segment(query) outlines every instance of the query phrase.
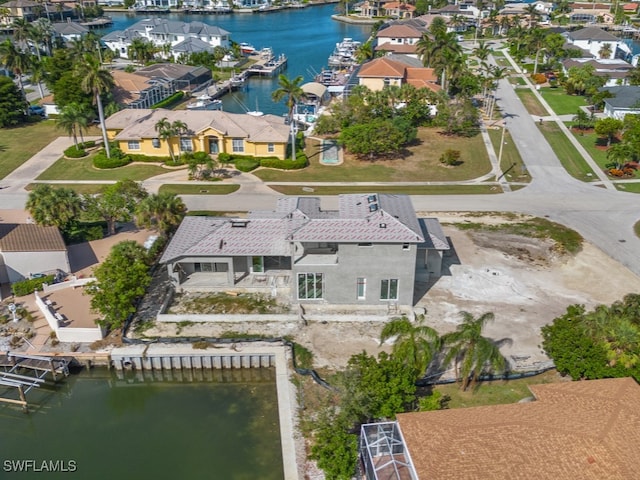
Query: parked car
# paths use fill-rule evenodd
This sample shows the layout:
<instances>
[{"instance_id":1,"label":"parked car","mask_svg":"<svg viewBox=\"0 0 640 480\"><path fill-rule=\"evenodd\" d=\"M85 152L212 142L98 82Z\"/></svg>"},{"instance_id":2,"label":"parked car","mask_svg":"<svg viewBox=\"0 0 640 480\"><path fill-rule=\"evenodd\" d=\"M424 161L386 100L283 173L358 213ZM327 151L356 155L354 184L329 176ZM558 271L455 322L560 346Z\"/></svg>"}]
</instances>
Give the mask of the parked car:
<instances>
[{"instance_id":1,"label":"parked car","mask_svg":"<svg viewBox=\"0 0 640 480\"><path fill-rule=\"evenodd\" d=\"M28 108L28 114L31 115L38 115L42 117L46 116L45 110L42 106L36 105L30 105Z\"/></svg>"}]
</instances>

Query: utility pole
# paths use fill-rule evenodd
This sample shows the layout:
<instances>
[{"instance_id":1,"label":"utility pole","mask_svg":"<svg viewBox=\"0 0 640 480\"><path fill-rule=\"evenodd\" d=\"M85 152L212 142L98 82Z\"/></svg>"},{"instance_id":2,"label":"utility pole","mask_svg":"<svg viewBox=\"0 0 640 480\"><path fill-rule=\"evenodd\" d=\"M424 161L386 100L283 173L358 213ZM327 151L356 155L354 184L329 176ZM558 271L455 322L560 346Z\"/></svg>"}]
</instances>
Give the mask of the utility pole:
<instances>
[{"instance_id":1,"label":"utility pole","mask_svg":"<svg viewBox=\"0 0 640 480\"><path fill-rule=\"evenodd\" d=\"M499 153L498 158L498 164L500 167L503 151L504 142L506 127L506 121L503 121L502 132L500 143Z\"/></svg>"}]
</instances>

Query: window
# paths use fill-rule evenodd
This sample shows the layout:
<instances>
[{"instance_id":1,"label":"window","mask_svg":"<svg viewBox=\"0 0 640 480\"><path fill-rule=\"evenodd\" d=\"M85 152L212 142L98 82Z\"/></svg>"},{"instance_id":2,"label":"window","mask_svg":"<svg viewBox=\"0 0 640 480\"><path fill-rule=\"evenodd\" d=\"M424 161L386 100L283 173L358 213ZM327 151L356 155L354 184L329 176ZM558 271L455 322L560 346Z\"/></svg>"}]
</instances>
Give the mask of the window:
<instances>
[{"instance_id":1,"label":"window","mask_svg":"<svg viewBox=\"0 0 640 480\"><path fill-rule=\"evenodd\" d=\"M152 140L152 144L154 148L160 148L161 143L159 138L153 138Z\"/></svg>"},{"instance_id":2,"label":"window","mask_svg":"<svg viewBox=\"0 0 640 480\"><path fill-rule=\"evenodd\" d=\"M371 247L374 245L370 242L364 242L362 243L358 243L358 247Z\"/></svg>"},{"instance_id":3,"label":"window","mask_svg":"<svg viewBox=\"0 0 640 480\"><path fill-rule=\"evenodd\" d=\"M390 82L391 83L389 78L384 78L383 82L384 86L385 87L386 87L390 86Z\"/></svg>"},{"instance_id":4,"label":"window","mask_svg":"<svg viewBox=\"0 0 640 480\"><path fill-rule=\"evenodd\" d=\"M385 279L381 281L381 287L380 300L398 300L398 279Z\"/></svg>"},{"instance_id":5,"label":"window","mask_svg":"<svg viewBox=\"0 0 640 480\"><path fill-rule=\"evenodd\" d=\"M138 141L128 141L128 149L131 150L140 150L140 142Z\"/></svg>"},{"instance_id":6,"label":"window","mask_svg":"<svg viewBox=\"0 0 640 480\"><path fill-rule=\"evenodd\" d=\"M273 143L269 143L267 147L268 149L268 153L274 153L275 151L275 147Z\"/></svg>"},{"instance_id":7,"label":"window","mask_svg":"<svg viewBox=\"0 0 640 480\"><path fill-rule=\"evenodd\" d=\"M360 300L364 300L366 297L366 278L362 277L358 277L357 280L357 299Z\"/></svg>"},{"instance_id":8,"label":"window","mask_svg":"<svg viewBox=\"0 0 640 480\"><path fill-rule=\"evenodd\" d=\"M323 273L298 273L298 299L323 299Z\"/></svg>"},{"instance_id":9,"label":"window","mask_svg":"<svg viewBox=\"0 0 640 480\"><path fill-rule=\"evenodd\" d=\"M194 272L228 272L228 263L194 263Z\"/></svg>"},{"instance_id":10,"label":"window","mask_svg":"<svg viewBox=\"0 0 640 480\"><path fill-rule=\"evenodd\" d=\"M406 243L402 245L402 250L407 251L411 250L410 249L410 244Z\"/></svg>"},{"instance_id":11,"label":"window","mask_svg":"<svg viewBox=\"0 0 640 480\"><path fill-rule=\"evenodd\" d=\"M232 150L235 154L236 153L244 152L244 143L243 139L233 139L232 142Z\"/></svg>"},{"instance_id":12,"label":"window","mask_svg":"<svg viewBox=\"0 0 640 480\"><path fill-rule=\"evenodd\" d=\"M180 151L185 152L189 152L193 151L193 147L191 138L189 137L180 137Z\"/></svg>"}]
</instances>

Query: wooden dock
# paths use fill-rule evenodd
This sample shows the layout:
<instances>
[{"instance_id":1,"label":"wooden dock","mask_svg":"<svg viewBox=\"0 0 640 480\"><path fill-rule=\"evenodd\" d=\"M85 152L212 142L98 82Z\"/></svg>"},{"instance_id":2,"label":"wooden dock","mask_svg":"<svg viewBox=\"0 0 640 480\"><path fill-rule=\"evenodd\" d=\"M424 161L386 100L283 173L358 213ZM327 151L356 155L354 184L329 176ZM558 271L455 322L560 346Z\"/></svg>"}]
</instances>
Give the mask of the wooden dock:
<instances>
[{"instance_id":1,"label":"wooden dock","mask_svg":"<svg viewBox=\"0 0 640 480\"><path fill-rule=\"evenodd\" d=\"M50 375L54 383L70 374L68 367L72 357L48 357L8 352L10 353L0 355L0 386L8 387L6 392L0 394L0 402L23 406L23 411L28 412L28 406L26 395L32 388L42 386L47 380L47 376ZM17 397L9 395L12 391Z\"/></svg>"}]
</instances>

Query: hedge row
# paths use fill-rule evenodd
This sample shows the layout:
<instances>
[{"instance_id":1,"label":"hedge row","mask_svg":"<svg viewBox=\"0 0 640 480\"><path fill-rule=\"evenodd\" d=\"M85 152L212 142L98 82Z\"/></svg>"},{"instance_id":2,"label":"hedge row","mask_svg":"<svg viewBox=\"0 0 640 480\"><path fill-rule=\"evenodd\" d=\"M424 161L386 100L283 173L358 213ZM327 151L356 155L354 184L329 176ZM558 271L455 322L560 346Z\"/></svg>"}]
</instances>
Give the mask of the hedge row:
<instances>
[{"instance_id":1,"label":"hedge row","mask_svg":"<svg viewBox=\"0 0 640 480\"><path fill-rule=\"evenodd\" d=\"M96 154L93 160L93 163L96 168L103 169L109 169L121 167L126 165L130 163L131 159L127 156L120 157L115 155L110 158L107 157L105 152L101 151Z\"/></svg>"},{"instance_id":2,"label":"hedge row","mask_svg":"<svg viewBox=\"0 0 640 480\"><path fill-rule=\"evenodd\" d=\"M303 152L300 154L295 161L289 160L282 160L275 157L258 158L251 156L232 155L227 153L221 153L218 157L218 162L225 164L227 163L234 164L237 169L244 172L248 172L253 170L259 166L267 168L271 168L285 170L293 170L305 168L307 165L307 159Z\"/></svg>"},{"instance_id":3,"label":"hedge row","mask_svg":"<svg viewBox=\"0 0 640 480\"><path fill-rule=\"evenodd\" d=\"M166 164L176 164L172 161L170 156L150 156L142 154L127 154L131 161L136 162L162 162Z\"/></svg>"},{"instance_id":4,"label":"hedge row","mask_svg":"<svg viewBox=\"0 0 640 480\"><path fill-rule=\"evenodd\" d=\"M185 95L183 91L179 91L166 98L166 99L159 102L151 107L152 109L163 108L170 106L175 103L183 99L184 95Z\"/></svg>"},{"instance_id":5,"label":"hedge row","mask_svg":"<svg viewBox=\"0 0 640 480\"><path fill-rule=\"evenodd\" d=\"M48 275L43 277L39 278L28 279L21 281L12 284L12 291L15 296L21 296L28 295L36 291L42 291L42 283L52 284L54 280L54 275Z\"/></svg>"},{"instance_id":6,"label":"hedge row","mask_svg":"<svg viewBox=\"0 0 640 480\"><path fill-rule=\"evenodd\" d=\"M68 158L80 158L86 156L87 154L86 150L84 150L79 144L77 148L74 144L68 148L64 150L64 156Z\"/></svg>"},{"instance_id":7,"label":"hedge row","mask_svg":"<svg viewBox=\"0 0 640 480\"><path fill-rule=\"evenodd\" d=\"M306 156L300 156L295 160L282 160L275 158L264 158L260 160L260 166L262 167L279 169L284 170L295 170L305 168L307 165L307 160Z\"/></svg>"}]
</instances>

